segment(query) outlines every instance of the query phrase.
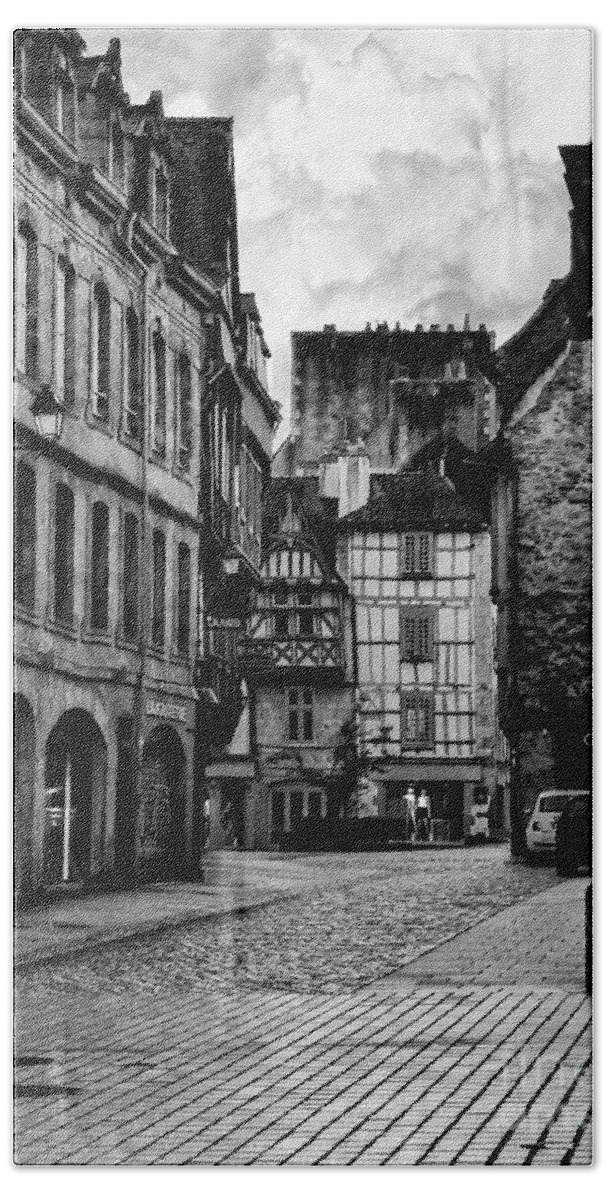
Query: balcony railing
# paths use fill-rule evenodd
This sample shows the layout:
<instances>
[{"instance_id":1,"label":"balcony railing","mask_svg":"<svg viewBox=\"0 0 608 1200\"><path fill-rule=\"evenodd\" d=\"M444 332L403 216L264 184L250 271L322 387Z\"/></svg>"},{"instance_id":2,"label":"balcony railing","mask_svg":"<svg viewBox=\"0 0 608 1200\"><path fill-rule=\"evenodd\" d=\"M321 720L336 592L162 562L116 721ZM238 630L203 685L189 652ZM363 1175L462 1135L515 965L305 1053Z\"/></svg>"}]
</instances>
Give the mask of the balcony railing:
<instances>
[{"instance_id":1,"label":"balcony railing","mask_svg":"<svg viewBox=\"0 0 608 1200\"><path fill-rule=\"evenodd\" d=\"M326 671L343 675L345 671L345 662L342 640L338 637L315 637L296 636L284 639L259 637L244 638L243 653L253 658L257 657L264 673L281 671L300 672Z\"/></svg>"}]
</instances>

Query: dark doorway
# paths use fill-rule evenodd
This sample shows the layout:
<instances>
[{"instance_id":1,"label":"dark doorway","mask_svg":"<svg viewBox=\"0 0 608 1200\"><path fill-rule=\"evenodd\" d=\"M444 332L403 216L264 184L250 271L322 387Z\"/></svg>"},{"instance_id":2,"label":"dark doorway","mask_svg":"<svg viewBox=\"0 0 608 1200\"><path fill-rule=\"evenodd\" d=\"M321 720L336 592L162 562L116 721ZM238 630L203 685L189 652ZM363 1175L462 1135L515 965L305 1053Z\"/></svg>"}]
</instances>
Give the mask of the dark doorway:
<instances>
[{"instance_id":1,"label":"dark doorway","mask_svg":"<svg viewBox=\"0 0 608 1200\"><path fill-rule=\"evenodd\" d=\"M152 732L144 746L139 795L136 841L137 873L140 878L150 880L166 880L183 876L188 855L184 841L186 761L181 739L171 726L159 726Z\"/></svg>"},{"instance_id":2,"label":"dark doorway","mask_svg":"<svg viewBox=\"0 0 608 1200\"><path fill-rule=\"evenodd\" d=\"M46 885L85 882L91 875L92 821L94 809L105 809L106 745L98 726L91 716L83 710L70 710L63 715L48 737L45 764L45 822L44 877Z\"/></svg>"}]
</instances>

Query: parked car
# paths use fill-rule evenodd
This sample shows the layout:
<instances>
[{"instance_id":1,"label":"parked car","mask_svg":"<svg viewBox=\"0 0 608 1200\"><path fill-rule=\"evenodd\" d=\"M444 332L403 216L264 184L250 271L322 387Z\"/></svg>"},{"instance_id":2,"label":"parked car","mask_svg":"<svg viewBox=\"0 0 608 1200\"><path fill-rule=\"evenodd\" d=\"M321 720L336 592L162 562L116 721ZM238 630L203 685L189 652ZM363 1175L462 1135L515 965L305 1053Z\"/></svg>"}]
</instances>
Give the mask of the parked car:
<instances>
[{"instance_id":1,"label":"parked car","mask_svg":"<svg viewBox=\"0 0 608 1200\"><path fill-rule=\"evenodd\" d=\"M537 798L526 828L526 843L529 857L546 856L555 852L556 840L556 829L563 810L575 798L584 796L588 797L589 793L584 791L568 790L548 790L540 793Z\"/></svg>"},{"instance_id":2,"label":"parked car","mask_svg":"<svg viewBox=\"0 0 608 1200\"><path fill-rule=\"evenodd\" d=\"M565 806L559 818L556 829L555 853L557 874L561 876L575 875L583 868L587 874L591 874L592 854L591 799L589 791L575 794Z\"/></svg>"}]
</instances>

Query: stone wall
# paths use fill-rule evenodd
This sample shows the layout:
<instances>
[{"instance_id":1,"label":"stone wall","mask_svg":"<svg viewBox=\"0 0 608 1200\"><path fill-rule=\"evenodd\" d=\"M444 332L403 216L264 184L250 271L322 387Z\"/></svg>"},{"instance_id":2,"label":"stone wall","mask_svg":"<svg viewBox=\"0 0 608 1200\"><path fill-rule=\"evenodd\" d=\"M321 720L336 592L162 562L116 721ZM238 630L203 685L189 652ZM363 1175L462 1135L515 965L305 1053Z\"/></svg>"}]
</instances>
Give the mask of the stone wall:
<instances>
[{"instance_id":1,"label":"stone wall","mask_svg":"<svg viewBox=\"0 0 608 1200\"><path fill-rule=\"evenodd\" d=\"M518 636L516 651L520 716L524 728L563 729L568 743L587 732L591 685L591 648L590 641L592 560L591 495L591 414L591 342L573 342L567 355L540 394L535 405L518 420L516 412L509 433L518 474L517 518Z\"/></svg>"}]
</instances>

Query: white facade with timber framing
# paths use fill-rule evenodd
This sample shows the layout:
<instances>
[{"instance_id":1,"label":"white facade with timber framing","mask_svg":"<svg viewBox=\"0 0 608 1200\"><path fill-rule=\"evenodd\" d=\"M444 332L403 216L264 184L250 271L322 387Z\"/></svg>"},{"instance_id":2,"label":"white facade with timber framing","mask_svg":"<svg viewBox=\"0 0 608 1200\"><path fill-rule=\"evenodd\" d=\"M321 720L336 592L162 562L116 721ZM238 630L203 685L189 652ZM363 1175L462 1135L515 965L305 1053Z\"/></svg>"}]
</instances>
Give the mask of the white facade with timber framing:
<instances>
[{"instance_id":1,"label":"white facade with timber framing","mask_svg":"<svg viewBox=\"0 0 608 1200\"><path fill-rule=\"evenodd\" d=\"M344 520L350 531L345 542L341 538L338 559L348 580L356 614L357 703L360 746L368 777L367 800L370 815L402 819L414 823L422 791L427 795L429 840L460 841L476 835L473 806L483 798L489 800L488 818L492 833L502 833L507 819L507 747L497 731L493 659L494 619L490 595L490 533L460 500L447 479L427 473L403 471L399 476L372 476L370 503Z\"/></svg>"}]
</instances>

